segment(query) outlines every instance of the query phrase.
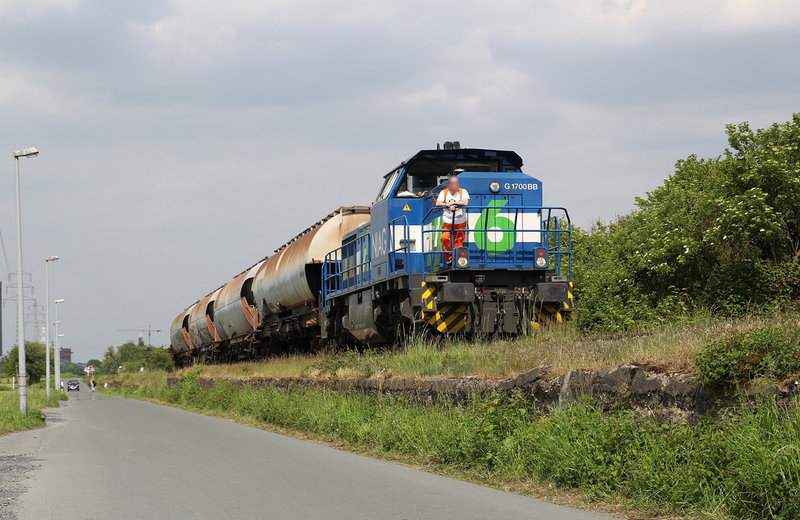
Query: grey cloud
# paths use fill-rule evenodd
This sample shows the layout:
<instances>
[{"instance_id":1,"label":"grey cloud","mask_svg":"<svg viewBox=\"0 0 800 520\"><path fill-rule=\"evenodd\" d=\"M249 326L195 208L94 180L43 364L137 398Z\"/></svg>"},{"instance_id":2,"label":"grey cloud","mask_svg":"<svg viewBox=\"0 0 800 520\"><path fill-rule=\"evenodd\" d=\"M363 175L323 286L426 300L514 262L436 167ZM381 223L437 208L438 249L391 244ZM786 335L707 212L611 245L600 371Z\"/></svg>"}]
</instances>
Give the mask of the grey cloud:
<instances>
[{"instance_id":1,"label":"grey cloud","mask_svg":"<svg viewBox=\"0 0 800 520\"><path fill-rule=\"evenodd\" d=\"M54 293L68 300L63 309L64 330L79 359L102 355L105 347L132 337L116 330L151 325L165 330L176 313L340 204L369 204L382 174L419 149L454 138L468 145L516 149L524 158L527 170L544 182L547 203L567 206L580 225L630 210L634 196L653 188L670 172L675 160L691 153L716 155L725 147L724 123L748 119L759 125L789 118L798 108L796 49L799 37L787 29L755 29L706 32L678 25L671 33L619 25L637 36L623 39L601 31L580 39L574 35L584 27L553 7L529 12L504 3L495 11L476 1L456 9L433 6L423 10L392 3L387 13L331 19L330 8L286 3L297 16L277 18L265 14L242 21L236 2L230 3L232 34L218 42L205 39L206 25L195 27L180 3L92 0L70 10L7 21L0 38L0 153L35 143L43 154L23 164L26 268L31 271L41 300L44 256L56 253L64 259L54 266ZM0 224L13 266L13 186L10 158L0 173ZM165 20L178 23L176 40L158 41L145 28ZM5 345L13 343L13 308L5 305ZM166 331L153 338L166 344Z\"/></svg>"}]
</instances>

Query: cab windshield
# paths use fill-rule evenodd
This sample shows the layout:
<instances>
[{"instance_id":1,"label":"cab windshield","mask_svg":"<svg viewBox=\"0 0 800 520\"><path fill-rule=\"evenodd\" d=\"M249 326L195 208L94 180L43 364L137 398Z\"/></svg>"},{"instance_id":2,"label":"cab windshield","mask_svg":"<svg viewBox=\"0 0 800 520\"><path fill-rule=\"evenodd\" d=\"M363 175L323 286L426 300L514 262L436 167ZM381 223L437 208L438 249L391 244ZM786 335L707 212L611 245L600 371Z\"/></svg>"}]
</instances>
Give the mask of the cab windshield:
<instances>
[{"instance_id":1,"label":"cab windshield","mask_svg":"<svg viewBox=\"0 0 800 520\"><path fill-rule=\"evenodd\" d=\"M498 161L457 160L416 160L406 168L405 173L396 193L395 197L402 198L417 198L426 196L450 176L464 171L479 172L498 172Z\"/></svg>"}]
</instances>

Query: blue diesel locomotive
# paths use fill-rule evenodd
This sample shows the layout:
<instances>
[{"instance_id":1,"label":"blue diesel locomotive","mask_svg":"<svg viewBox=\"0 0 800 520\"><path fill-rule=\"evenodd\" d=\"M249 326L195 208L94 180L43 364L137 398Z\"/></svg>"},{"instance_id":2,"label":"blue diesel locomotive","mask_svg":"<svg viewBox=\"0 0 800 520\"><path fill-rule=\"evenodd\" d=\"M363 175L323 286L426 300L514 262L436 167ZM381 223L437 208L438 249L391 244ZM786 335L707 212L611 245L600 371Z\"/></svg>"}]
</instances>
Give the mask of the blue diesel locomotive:
<instances>
[{"instance_id":1,"label":"blue diesel locomotive","mask_svg":"<svg viewBox=\"0 0 800 520\"><path fill-rule=\"evenodd\" d=\"M448 142L436 149L420 151L384 176L383 186L371 207L344 207L334 212L255 265L179 314L172 323L171 342L176 360L195 356L239 358L311 346L321 342L341 344L390 344L411 331L429 330L437 334L516 335L571 319L573 311L571 271L571 223L566 208L543 206L541 181L522 172L522 159L513 151L461 148L458 142ZM463 245L442 251L442 210L434 201L452 175L456 175L461 187L469 192Z\"/></svg>"},{"instance_id":2,"label":"blue diesel locomotive","mask_svg":"<svg viewBox=\"0 0 800 520\"><path fill-rule=\"evenodd\" d=\"M370 211L370 221L343 237L342 246L329 254L324 261L321 298L322 336L346 342L349 337L364 343L391 343L402 331L428 326L441 333L519 334L540 326L569 319L572 313L570 220L566 209L542 206L542 182L521 172L522 160L515 152L483 149L461 149L457 143L448 143L441 149L419 152L386 175L379 194ZM461 186L470 194L464 245L453 250L449 262L442 249L442 209L433 203L450 175L457 175Z\"/></svg>"}]
</instances>

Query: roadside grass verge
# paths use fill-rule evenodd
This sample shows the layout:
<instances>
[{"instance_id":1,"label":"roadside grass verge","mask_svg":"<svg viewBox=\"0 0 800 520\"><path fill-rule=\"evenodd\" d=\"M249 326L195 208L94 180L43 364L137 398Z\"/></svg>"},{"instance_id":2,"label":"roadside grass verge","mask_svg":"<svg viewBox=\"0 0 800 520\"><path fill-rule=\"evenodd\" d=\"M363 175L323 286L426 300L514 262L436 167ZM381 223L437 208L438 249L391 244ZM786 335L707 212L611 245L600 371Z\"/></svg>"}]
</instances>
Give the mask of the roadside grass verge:
<instances>
[{"instance_id":1,"label":"roadside grass verge","mask_svg":"<svg viewBox=\"0 0 800 520\"><path fill-rule=\"evenodd\" d=\"M50 407L58 407L58 400L68 400L66 393L51 391L51 398L47 400L45 389L42 384L34 384L28 388L28 415L22 415L19 410L19 396L17 388L12 391L9 386L7 390L0 390L0 435L12 432L41 427L45 426L45 415L40 409Z\"/></svg>"},{"instance_id":2,"label":"roadside grass verge","mask_svg":"<svg viewBox=\"0 0 800 520\"><path fill-rule=\"evenodd\" d=\"M800 405L796 402L787 408L769 399L752 406L744 404L741 413L693 425L686 423L660 425L629 412L601 413L588 401L548 412L536 411L522 396L477 398L459 407L452 404L420 405L404 401L302 388L257 390L225 383L206 389L197 386L195 372L182 377L179 383L170 387L153 378L141 386L117 388L113 392L156 401L253 424L280 428L394 460L399 459L457 476L468 474L485 483L519 489L542 484L576 492L589 501L619 503L636 517L663 515L702 518L784 519L800 518Z\"/></svg>"},{"instance_id":3,"label":"roadside grass verge","mask_svg":"<svg viewBox=\"0 0 800 520\"><path fill-rule=\"evenodd\" d=\"M753 318L730 321L700 318L692 322L685 321L633 334L605 336L588 336L580 334L574 324L557 327L524 338L504 340L445 340L437 342L425 337L417 337L403 345L390 349L331 351L312 354L296 354L256 361L227 364L201 364L179 370L176 375L183 375L198 369L207 377L300 376L327 378L413 376L446 376L513 377L536 366L553 365L552 374L557 375L579 368L602 368L630 362L647 363L679 370L692 370L696 354L709 342L725 337L736 331L744 331L781 320L777 317L770 320Z\"/></svg>"}]
</instances>

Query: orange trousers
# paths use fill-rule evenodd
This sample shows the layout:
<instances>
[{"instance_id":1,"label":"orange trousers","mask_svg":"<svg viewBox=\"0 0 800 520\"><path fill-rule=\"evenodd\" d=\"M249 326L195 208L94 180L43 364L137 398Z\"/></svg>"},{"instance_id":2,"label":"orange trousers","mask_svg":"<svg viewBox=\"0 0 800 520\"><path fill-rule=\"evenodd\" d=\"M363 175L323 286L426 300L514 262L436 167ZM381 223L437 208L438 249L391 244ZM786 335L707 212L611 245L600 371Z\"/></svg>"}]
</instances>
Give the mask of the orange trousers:
<instances>
[{"instance_id":1,"label":"orange trousers","mask_svg":"<svg viewBox=\"0 0 800 520\"><path fill-rule=\"evenodd\" d=\"M452 258L452 252L454 248L458 248L464 246L465 232L463 231L458 231L466 228L466 223L455 224L447 223L443 223L442 228L442 233L441 237L443 250L445 259L450 262ZM451 230L455 230L452 232L454 245L451 242Z\"/></svg>"}]
</instances>

